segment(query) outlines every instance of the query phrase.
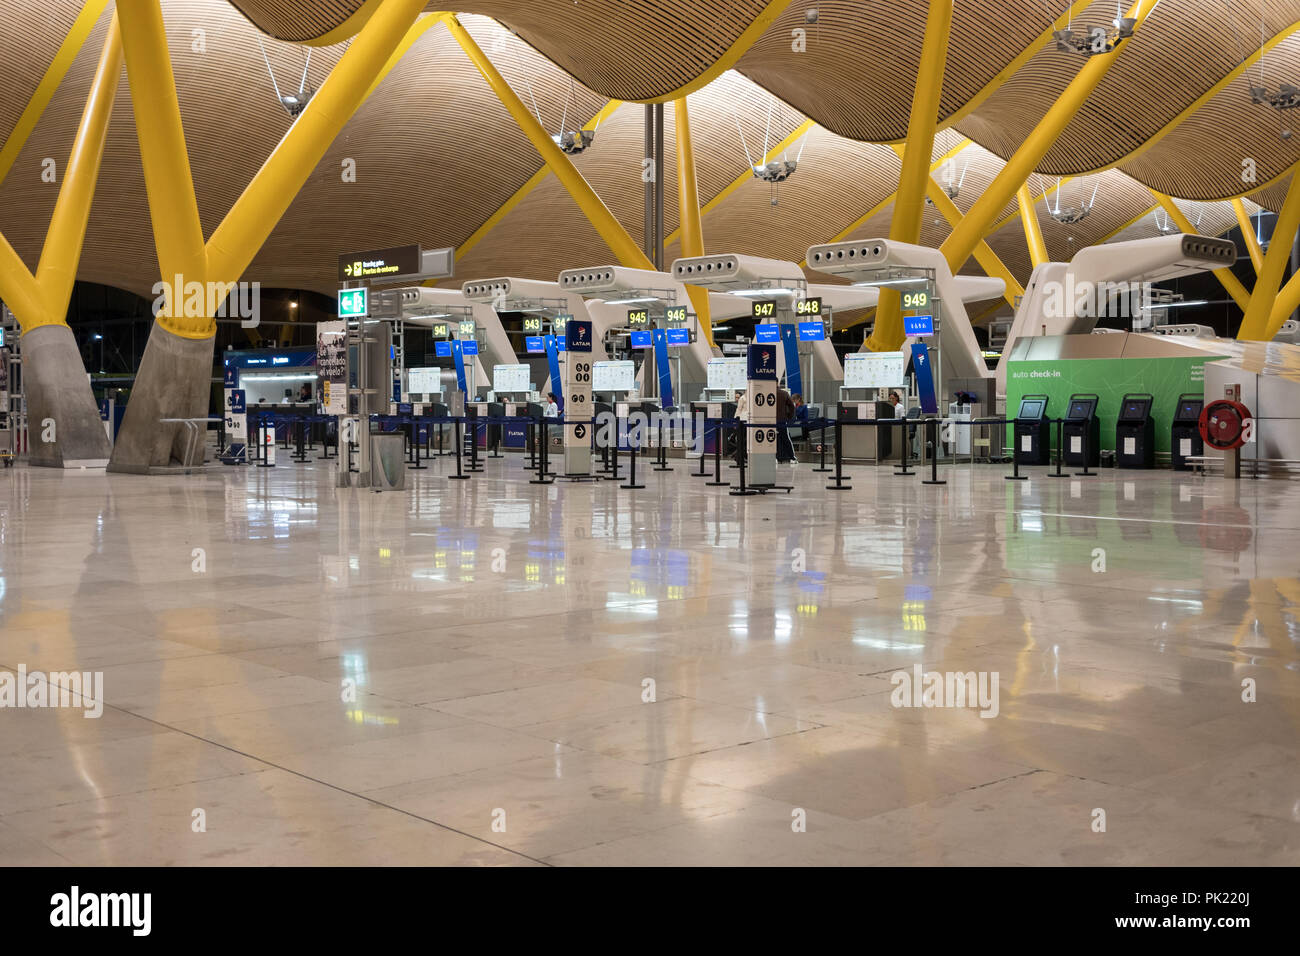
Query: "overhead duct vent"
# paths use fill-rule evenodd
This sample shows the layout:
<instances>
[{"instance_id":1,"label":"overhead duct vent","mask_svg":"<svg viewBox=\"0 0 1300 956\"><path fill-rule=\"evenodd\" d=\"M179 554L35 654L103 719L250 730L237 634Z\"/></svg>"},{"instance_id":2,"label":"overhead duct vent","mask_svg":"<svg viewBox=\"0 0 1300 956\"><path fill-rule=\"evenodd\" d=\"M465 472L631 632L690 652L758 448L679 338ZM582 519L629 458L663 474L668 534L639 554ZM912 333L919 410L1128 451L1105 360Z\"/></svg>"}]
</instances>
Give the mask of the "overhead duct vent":
<instances>
[{"instance_id":1,"label":"overhead duct vent","mask_svg":"<svg viewBox=\"0 0 1300 956\"><path fill-rule=\"evenodd\" d=\"M860 272L864 266L880 266L889 264L889 243L882 239L853 242L842 242L810 247L807 253L807 261L810 267L831 274L846 274Z\"/></svg>"},{"instance_id":2,"label":"overhead duct vent","mask_svg":"<svg viewBox=\"0 0 1300 956\"><path fill-rule=\"evenodd\" d=\"M673 278L686 283L704 277L712 279L728 279L740 277L740 265L737 257L733 255L717 255L680 259L676 260L673 265Z\"/></svg>"},{"instance_id":3,"label":"overhead duct vent","mask_svg":"<svg viewBox=\"0 0 1300 956\"><path fill-rule=\"evenodd\" d=\"M618 288L616 281L617 267L609 266L593 267L595 268L565 270L560 273L558 279L561 289L579 293L590 293L614 291Z\"/></svg>"},{"instance_id":4,"label":"overhead duct vent","mask_svg":"<svg viewBox=\"0 0 1300 956\"><path fill-rule=\"evenodd\" d=\"M1193 260L1196 264L1204 266L1208 263L1212 268L1229 267L1236 263L1238 251L1234 241L1189 234L1182 236L1182 247L1184 255L1188 260Z\"/></svg>"},{"instance_id":5,"label":"overhead duct vent","mask_svg":"<svg viewBox=\"0 0 1300 956\"><path fill-rule=\"evenodd\" d=\"M511 297L512 281L509 277L466 282L462 288L462 294L471 301L490 302L500 301Z\"/></svg>"}]
</instances>

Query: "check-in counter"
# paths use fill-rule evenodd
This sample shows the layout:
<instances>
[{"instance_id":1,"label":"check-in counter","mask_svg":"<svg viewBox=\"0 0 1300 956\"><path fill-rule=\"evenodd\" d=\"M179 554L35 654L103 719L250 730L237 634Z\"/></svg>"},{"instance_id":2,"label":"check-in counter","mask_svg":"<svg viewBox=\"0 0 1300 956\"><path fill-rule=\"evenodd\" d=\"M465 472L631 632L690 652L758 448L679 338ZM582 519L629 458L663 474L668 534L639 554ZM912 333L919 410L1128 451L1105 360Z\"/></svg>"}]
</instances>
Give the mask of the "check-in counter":
<instances>
[{"instance_id":1,"label":"check-in counter","mask_svg":"<svg viewBox=\"0 0 1300 956\"><path fill-rule=\"evenodd\" d=\"M842 455L844 459L878 462L900 458L901 442L903 438L901 427L890 425L871 427L857 425L841 429ZM880 421L894 420L894 406L885 401L838 402L837 413L840 422Z\"/></svg>"}]
</instances>

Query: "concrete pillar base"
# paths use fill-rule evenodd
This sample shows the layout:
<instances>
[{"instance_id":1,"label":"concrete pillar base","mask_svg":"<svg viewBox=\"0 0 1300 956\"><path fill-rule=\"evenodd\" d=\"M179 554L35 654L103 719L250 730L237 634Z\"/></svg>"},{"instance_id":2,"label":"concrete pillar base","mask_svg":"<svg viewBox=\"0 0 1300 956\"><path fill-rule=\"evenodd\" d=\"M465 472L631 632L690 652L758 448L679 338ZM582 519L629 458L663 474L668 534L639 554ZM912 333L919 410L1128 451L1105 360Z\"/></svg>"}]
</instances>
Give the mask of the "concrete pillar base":
<instances>
[{"instance_id":1,"label":"concrete pillar base","mask_svg":"<svg viewBox=\"0 0 1300 956\"><path fill-rule=\"evenodd\" d=\"M108 467L109 472L148 474L155 468L192 467L203 464L205 441L190 442L187 428L180 424L161 424L160 419L198 418L209 414L214 338L190 339L175 335L154 322Z\"/></svg>"},{"instance_id":2,"label":"concrete pillar base","mask_svg":"<svg viewBox=\"0 0 1300 956\"><path fill-rule=\"evenodd\" d=\"M103 468L109 461L111 447L73 333L67 325L38 326L22 336L23 379L28 409L29 461L32 466L72 468Z\"/></svg>"}]
</instances>

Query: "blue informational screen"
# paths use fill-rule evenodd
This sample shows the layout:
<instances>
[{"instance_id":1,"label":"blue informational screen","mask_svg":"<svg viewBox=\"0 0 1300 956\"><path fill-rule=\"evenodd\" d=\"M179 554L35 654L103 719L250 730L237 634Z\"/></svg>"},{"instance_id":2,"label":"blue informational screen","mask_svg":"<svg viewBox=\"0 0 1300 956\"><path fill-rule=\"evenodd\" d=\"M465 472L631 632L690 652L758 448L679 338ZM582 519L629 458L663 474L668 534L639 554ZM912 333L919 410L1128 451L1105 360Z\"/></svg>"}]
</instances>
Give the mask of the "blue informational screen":
<instances>
[{"instance_id":1,"label":"blue informational screen","mask_svg":"<svg viewBox=\"0 0 1300 956\"><path fill-rule=\"evenodd\" d=\"M397 405L397 413L400 415L409 415L413 414L413 405L410 403L399 403Z\"/></svg>"},{"instance_id":2,"label":"blue informational screen","mask_svg":"<svg viewBox=\"0 0 1300 956\"><path fill-rule=\"evenodd\" d=\"M557 352L567 352L566 338L562 335L558 335L553 338L555 338L556 348Z\"/></svg>"},{"instance_id":3,"label":"blue informational screen","mask_svg":"<svg viewBox=\"0 0 1300 956\"><path fill-rule=\"evenodd\" d=\"M934 334L933 315L913 315L904 317L904 331L906 336L926 336Z\"/></svg>"},{"instance_id":4,"label":"blue informational screen","mask_svg":"<svg viewBox=\"0 0 1300 956\"><path fill-rule=\"evenodd\" d=\"M824 324L820 321L813 321L809 322L800 322L798 325L799 337L800 341L821 341L825 340L825 329Z\"/></svg>"},{"instance_id":5,"label":"blue informational screen","mask_svg":"<svg viewBox=\"0 0 1300 956\"><path fill-rule=\"evenodd\" d=\"M452 350L451 341L435 341L435 356L441 358L447 358L452 356Z\"/></svg>"},{"instance_id":6,"label":"blue informational screen","mask_svg":"<svg viewBox=\"0 0 1300 956\"><path fill-rule=\"evenodd\" d=\"M541 336L530 336L525 338L526 350L529 353L542 353L546 352L544 338Z\"/></svg>"},{"instance_id":7,"label":"blue informational screen","mask_svg":"<svg viewBox=\"0 0 1300 956\"><path fill-rule=\"evenodd\" d=\"M762 381L766 380L775 381L777 377L777 351L774 346L758 344L748 346L747 379L751 381Z\"/></svg>"},{"instance_id":8,"label":"blue informational screen","mask_svg":"<svg viewBox=\"0 0 1300 956\"><path fill-rule=\"evenodd\" d=\"M755 342L764 344L775 343L779 342L779 325L769 323L767 324L760 324L755 326Z\"/></svg>"},{"instance_id":9,"label":"blue informational screen","mask_svg":"<svg viewBox=\"0 0 1300 956\"><path fill-rule=\"evenodd\" d=\"M635 349L651 348L653 344L652 339L652 333L648 330L642 331L631 331L631 347Z\"/></svg>"},{"instance_id":10,"label":"blue informational screen","mask_svg":"<svg viewBox=\"0 0 1300 956\"><path fill-rule=\"evenodd\" d=\"M479 343L475 340L471 339L461 340L461 346L462 354L467 355L479 355Z\"/></svg>"},{"instance_id":11,"label":"blue informational screen","mask_svg":"<svg viewBox=\"0 0 1300 956\"><path fill-rule=\"evenodd\" d=\"M566 351L585 352L591 352L593 348L593 322L585 320L570 320L565 325L565 333Z\"/></svg>"},{"instance_id":12,"label":"blue informational screen","mask_svg":"<svg viewBox=\"0 0 1300 956\"><path fill-rule=\"evenodd\" d=\"M671 347L688 346L690 343L690 335L688 329L674 328L666 329L666 344Z\"/></svg>"}]
</instances>

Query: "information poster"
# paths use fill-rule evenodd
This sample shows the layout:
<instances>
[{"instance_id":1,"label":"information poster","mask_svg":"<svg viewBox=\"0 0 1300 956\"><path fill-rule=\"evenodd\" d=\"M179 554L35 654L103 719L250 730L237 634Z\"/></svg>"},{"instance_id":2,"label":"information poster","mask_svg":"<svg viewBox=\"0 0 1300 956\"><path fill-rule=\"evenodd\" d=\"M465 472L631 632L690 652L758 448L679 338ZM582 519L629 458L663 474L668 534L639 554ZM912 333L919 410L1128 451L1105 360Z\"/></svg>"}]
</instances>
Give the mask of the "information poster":
<instances>
[{"instance_id":1,"label":"information poster","mask_svg":"<svg viewBox=\"0 0 1300 956\"><path fill-rule=\"evenodd\" d=\"M343 320L317 323L317 373L322 381L323 411L325 415L345 415L347 410L348 357L346 324Z\"/></svg>"},{"instance_id":2,"label":"information poster","mask_svg":"<svg viewBox=\"0 0 1300 956\"><path fill-rule=\"evenodd\" d=\"M880 353L853 353L846 356L844 362L844 386L850 388L897 388L906 385L905 364L902 353L884 352Z\"/></svg>"}]
</instances>

